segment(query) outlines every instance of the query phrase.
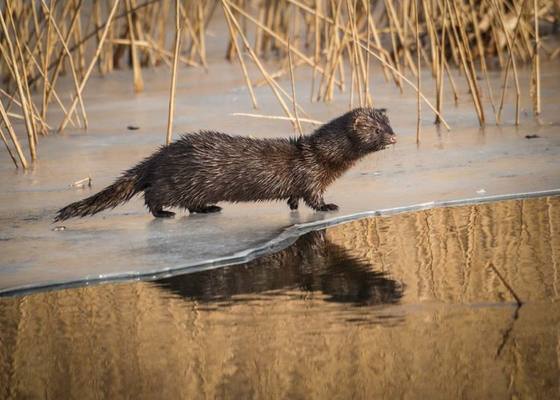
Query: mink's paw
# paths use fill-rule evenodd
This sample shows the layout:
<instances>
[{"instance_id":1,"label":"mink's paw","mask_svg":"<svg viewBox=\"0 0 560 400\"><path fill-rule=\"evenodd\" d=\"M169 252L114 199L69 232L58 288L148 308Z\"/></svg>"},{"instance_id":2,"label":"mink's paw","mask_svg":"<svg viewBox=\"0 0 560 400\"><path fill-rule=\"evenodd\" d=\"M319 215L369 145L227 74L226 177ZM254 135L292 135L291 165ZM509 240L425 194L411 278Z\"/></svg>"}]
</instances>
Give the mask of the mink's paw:
<instances>
[{"instance_id":1,"label":"mink's paw","mask_svg":"<svg viewBox=\"0 0 560 400\"><path fill-rule=\"evenodd\" d=\"M190 213L214 213L219 212L223 209L221 207L214 205L209 205L211 206L206 206L195 208L190 208L188 209Z\"/></svg>"},{"instance_id":2,"label":"mink's paw","mask_svg":"<svg viewBox=\"0 0 560 400\"><path fill-rule=\"evenodd\" d=\"M214 205L213 205L205 207L202 211L204 213L214 213L219 212L223 209L221 207Z\"/></svg>"},{"instance_id":3,"label":"mink's paw","mask_svg":"<svg viewBox=\"0 0 560 400\"><path fill-rule=\"evenodd\" d=\"M176 215L175 214L174 212L159 210L153 212L154 217L159 218L172 218Z\"/></svg>"},{"instance_id":4,"label":"mink's paw","mask_svg":"<svg viewBox=\"0 0 560 400\"><path fill-rule=\"evenodd\" d=\"M299 203L299 199L290 198L287 202L291 210L297 210L298 208Z\"/></svg>"},{"instance_id":5,"label":"mink's paw","mask_svg":"<svg viewBox=\"0 0 560 400\"><path fill-rule=\"evenodd\" d=\"M336 204L330 203L329 204L325 204L319 207L318 210L321 211L334 211L338 210L339 207Z\"/></svg>"}]
</instances>

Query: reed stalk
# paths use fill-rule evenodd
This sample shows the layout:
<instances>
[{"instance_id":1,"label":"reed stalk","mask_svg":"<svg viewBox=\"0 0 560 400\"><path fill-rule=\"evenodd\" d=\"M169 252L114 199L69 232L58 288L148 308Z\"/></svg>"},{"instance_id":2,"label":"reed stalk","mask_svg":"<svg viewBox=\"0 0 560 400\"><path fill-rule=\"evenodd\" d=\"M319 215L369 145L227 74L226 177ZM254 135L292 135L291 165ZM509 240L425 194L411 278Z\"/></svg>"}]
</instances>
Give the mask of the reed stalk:
<instances>
[{"instance_id":1,"label":"reed stalk","mask_svg":"<svg viewBox=\"0 0 560 400\"><path fill-rule=\"evenodd\" d=\"M81 94L86 84L93 69L100 54L107 35L109 26L112 19L116 11L119 4L119 0L115 0L109 14L105 28L101 36L99 44L92 59L81 83L78 92ZM69 112L63 120L58 129L59 132L63 130L67 124L69 120L69 116L74 110L77 104L78 97L75 96L69 108Z\"/></svg>"},{"instance_id":2,"label":"reed stalk","mask_svg":"<svg viewBox=\"0 0 560 400\"><path fill-rule=\"evenodd\" d=\"M181 36L180 11L180 0L175 0L175 6L176 4L175 13L176 18L175 23L175 44L174 51L172 72L171 77L169 101L166 140L167 145L171 143L173 128L173 120L174 112L175 96L177 72L177 67L180 49Z\"/></svg>"},{"instance_id":3,"label":"reed stalk","mask_svg":"<svg viewBox=\"0 0 560 400\"><path fill-rule=\"evenodd\" d=\"M28 164L23 152L21 146L11 123L9 119L6 111L2 102L0 100L0 116L5 125L9 135L15 148L20 161L23 168L26 169L28 168Z\"/></svg>"},{"instance_id":4,"label":"reed stalk","mask_svg":"<svg viewBox=\"0 0 560 400\"><path fill-rule=\"evenodd\" d=\"M27 133L31 158L34 161L37 157L34 127L32 123L24 89L13 44L12 43L5 19L2 12L0 12L0 22L9 51L9 59L5 60L11 64L14 78L16 82L22 106ZM9 7L7 12L11 14ZM17 40L17 33L15 37Z\"/></svg>"},{"instance_id":5,"label":"reed stalk","mask_svg":"<svg viewBox=\"0 0 560 400\"><path fill-rule=\"evenodd\" d=\"M297 133L301 136L303 136L303 132L300 120L299 119L297 104L296 99L295 81L294 76L292 56L290 42L288 42L288 55L290 74L292 97L293 110L296 122L295 126Z\"/></svg>"},{"instance_id":6,"label":"reed stalk","mask_svg":"<svg viewBox=\"0 0 560 400\"><path fill-rule=\"evenodd\" d=\"M534 29L534 45L532 65L533 76L532 83L534 88L533 93L533 110L535 115L539 116L541 112L541 89L540 80L541 82L540 73L540 56L539 52L540 48L539 23L538 8L538 0L533 0L533 7Z\"/></svg>"},{"instance_id":7,"label":"reed stalk","mask_svg":"<svg viewBox=\"0 0 560 400\"><path fill-rule=\"evenodd\" d=\"M417 68L418 72L417 75L417 111L416 134L416 144L420 143L420 137L421 115L421 101L420 97L421 87L421 76L420 53L420 44L419 27L418 16L419 12L418 7L418 0L413 0L415 19L416 41L417 64Z\"/></svg>"},{"instance_id":8,"label":"reed stalk","mask_svg":"<svg viewBox=\"0 0 560 400\"><path fill-rule=\"evenodd\" d=\"M254 93L253 86L247 70L245 62L242 54L239 48L237 41L237 36L235 33L234 28L228 14L226 11L225 16L229 31L230 31L231 39L234 51L236 54L240 63L245 82L250 94L253 108L257 110L258 106L256 97Z\"/></svg>"}]
</instances>

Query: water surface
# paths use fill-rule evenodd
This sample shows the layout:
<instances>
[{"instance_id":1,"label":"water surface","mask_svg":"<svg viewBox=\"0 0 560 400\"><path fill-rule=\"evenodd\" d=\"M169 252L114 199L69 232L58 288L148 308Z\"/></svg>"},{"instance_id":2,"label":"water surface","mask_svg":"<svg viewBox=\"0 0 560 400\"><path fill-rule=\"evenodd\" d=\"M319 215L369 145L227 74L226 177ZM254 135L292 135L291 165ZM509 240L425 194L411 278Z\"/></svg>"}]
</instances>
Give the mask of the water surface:
<instances>
[{"instance_id":1,"label":"water surface","mask_svg":"<svg viewBox=\"0 0 560 400\"><path fill-rule=\"evenodd\" d=\"M0 398L288 398L292 399L377 398L560 398L560 274L560 197L539 198L433 210L360 220L302 236L292 247L249 263L148 282L109 284L0 298ZM524 304L519 308L514 293Z\"/></svg>"}]
</instances>

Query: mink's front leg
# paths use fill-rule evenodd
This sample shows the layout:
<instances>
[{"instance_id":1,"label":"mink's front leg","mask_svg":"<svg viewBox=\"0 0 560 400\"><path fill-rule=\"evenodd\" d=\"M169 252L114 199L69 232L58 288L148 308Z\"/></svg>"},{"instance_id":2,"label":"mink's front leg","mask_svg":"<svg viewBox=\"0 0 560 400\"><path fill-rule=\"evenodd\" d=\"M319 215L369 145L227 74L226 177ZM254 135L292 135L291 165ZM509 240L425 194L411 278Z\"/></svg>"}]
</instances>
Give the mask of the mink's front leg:
<instances>
[{"instance_id":1,"label":"mink's front leg","mask_svg":"<svg viewBox=\"0 0 560 400\"><path fill-rule=\"evenodd\" d=\"M291 210L297 210L298 208L299 198L291 195L287 202Z\"/></svg>"},{"instance_id":2,"label":"mink's front leg","mask_svg":"<svg viewBox=\"0 0 560 400\"><path fill-rule=\"evenodd\" d=\"M307 205L317 211L334 211L338 210L338 206L336 204L330 203L329 204L325 203L323 198L322 193L315 193L304 196L304 200Z\"/></svg>"},{"instance_id":3,"label":"mink's front leg","mask_svg":"<svg viewBox=\"0 0 560 400\"><path fill-rule=\"evenodd\" d=\"M327 204L323 204L320 209L317 210L321 211L335 211L339 209L338 205L337 205L333 203L325 203Z\"/></svg>"}]
</instances>

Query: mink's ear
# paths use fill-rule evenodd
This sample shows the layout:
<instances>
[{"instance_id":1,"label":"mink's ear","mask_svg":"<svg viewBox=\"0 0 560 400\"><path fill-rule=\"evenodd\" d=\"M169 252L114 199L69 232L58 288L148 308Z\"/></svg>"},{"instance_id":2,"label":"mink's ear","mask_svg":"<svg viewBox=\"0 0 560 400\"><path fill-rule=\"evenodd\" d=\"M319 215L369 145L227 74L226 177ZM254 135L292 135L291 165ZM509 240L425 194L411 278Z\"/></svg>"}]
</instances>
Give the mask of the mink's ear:
<instances>
[{"instance_id":1,"label":"mink's ear","mask_svg":"<svg viewBox=\"0 0 560 400\"><path fill-rule=\"evenodd\" d=\"M362 112L358 112L354 114L353 128L354 132L359 133L363 133L368 131L368 127L371 125L371 121L370 117Z\"/></svg>"}]
</instances>

